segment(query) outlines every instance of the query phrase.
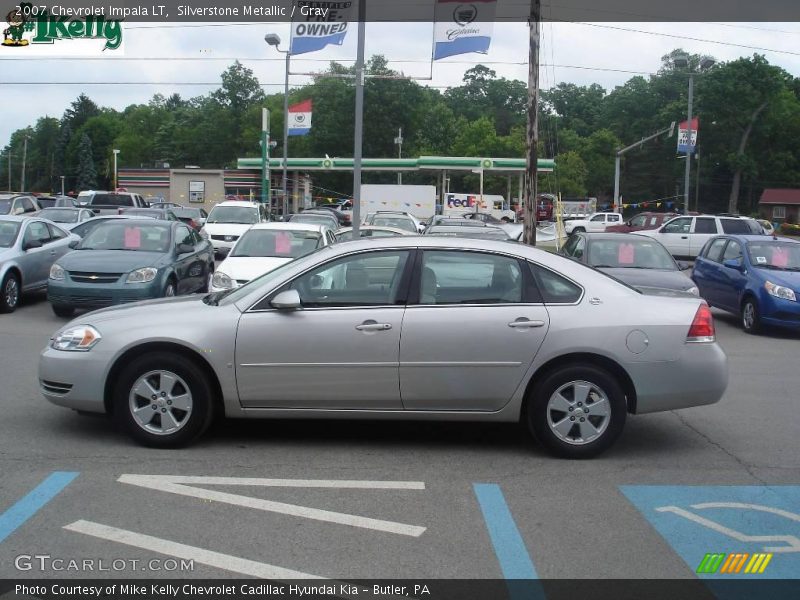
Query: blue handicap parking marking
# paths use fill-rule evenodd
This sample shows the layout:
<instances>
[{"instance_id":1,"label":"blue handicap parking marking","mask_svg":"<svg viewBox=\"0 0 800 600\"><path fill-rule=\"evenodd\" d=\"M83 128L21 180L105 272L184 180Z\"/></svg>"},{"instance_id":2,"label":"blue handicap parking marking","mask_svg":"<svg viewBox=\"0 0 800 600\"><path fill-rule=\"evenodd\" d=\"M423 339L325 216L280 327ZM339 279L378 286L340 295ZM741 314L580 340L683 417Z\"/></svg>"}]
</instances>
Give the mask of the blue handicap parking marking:
<instances>
[{"instance_id":1,"label":"blue handicap parking marking","mask_svg":"<svg viewBox=\"0 0 800 600\"><path fill-rule=\"evenodd\" d=\"M668 543L698 577L716 579L795 579L800 571L800 486L635 486L621 486L621 491ZM772 554L762 572L747 573L748 566L755 568L758 554ZM737 561L734 557L728 564L730 554L741 554L741 567L736 570ZM708 554L722 555L710 569Z\"/></svg>"}]
</instances>

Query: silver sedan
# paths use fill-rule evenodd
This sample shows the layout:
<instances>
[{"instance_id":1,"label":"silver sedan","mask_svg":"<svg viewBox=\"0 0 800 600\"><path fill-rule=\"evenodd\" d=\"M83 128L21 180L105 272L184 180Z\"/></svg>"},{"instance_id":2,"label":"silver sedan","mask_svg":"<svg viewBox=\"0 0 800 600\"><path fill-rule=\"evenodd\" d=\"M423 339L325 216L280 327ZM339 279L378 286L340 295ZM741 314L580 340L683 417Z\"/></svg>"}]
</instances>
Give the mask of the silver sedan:
<instances>
[{"instance_id":1,"label":"silver sedan","mask_svg":"<svg viewBox=\"0 0 800 600\"><path fill-rule=\"evenodd\" d=\"M612 445L622 431L627 416L715 403L722 397L728 382L727 358L715 340L712 316L706 304L698 298L649 297L587 266L531 247L492 241L427 236L377 239L330 246L286 264L237 289L213 294L150 301L91 312L59 329L41 355L39 373L42 394L53 403L81 411L109 413L140 443L161 447L182 446L199 436L218 415L237 418L346 418L524 422L543 446L556 455L576 458L593 457Z\"/></svg>"},{"instance_id":2,"label":"silver sedan","mask_svg":"<svg viewBox=\"0 0 800 600\"><path fill-rule=\"evenodd\" d=\"M0 313L14 312L23 292L32 292L46 288L51 265L58 259L72 249L68 245L81 239L49 221L36 217L0 216Z\"/></svg>"}]
</instances>

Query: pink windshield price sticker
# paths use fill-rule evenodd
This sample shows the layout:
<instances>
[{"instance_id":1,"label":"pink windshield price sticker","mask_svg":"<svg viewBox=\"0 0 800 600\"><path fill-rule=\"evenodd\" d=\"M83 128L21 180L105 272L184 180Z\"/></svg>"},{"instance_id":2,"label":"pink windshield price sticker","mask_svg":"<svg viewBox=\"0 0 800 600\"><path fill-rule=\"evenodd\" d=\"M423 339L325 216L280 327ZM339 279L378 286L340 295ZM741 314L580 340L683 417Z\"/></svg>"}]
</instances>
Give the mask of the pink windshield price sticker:
<instances>
[{"instance_id":1,"label":"pink windshield price sticker","mask_svg":"<svg viewBox=\"0 0 800 600\"><path fill-rule=\"evenodd\" d=\"M141 234L140 229L132 227L125 227L124 242L125 248L133 248L137 249L141 247Z\"/></svg>"},{"instance_id":2,"label":"pink windshield price sticker","mask_svg":"<svg viewBox=\"0 0 800 600\"><path fill-rule=\"evenodd\" d=\"M785 267L788 265L789 257L789 253L785 248L778 246L773 249L772 256L771 265L778 267Z\"/></svg>"},{"instance_id":3,"label":"pink windshield price sticker","mask_svg":"<svg viewBox=\"0 0 800 600\"><path fill-rule=\"evenodd\" d=\"M634 264L634 246L631 244L623 244L619 246L618 255L618 262L621 264Z\"/></svg>"},{"instance_id":4,"label":"pink windshield price sticker","mask_svg":"<svg viewBox=\"0 0 800 600\"><path fill-rule=\"evenodd\" d=\"M279 232L275 239L275 250L276 254L291 254L291 236L285 232Z\"/></svg>"}]
</instances>

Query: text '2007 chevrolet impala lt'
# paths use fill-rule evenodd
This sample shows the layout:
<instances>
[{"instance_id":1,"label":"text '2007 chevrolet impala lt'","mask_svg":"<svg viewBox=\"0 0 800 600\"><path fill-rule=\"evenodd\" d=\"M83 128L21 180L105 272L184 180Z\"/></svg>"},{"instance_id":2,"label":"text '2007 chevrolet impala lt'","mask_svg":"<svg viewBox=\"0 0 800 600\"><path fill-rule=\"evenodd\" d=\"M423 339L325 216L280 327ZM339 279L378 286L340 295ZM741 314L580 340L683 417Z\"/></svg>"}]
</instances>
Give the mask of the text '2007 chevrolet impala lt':
<instances>
[{"instance_id":1,"label":"text '2007 chevrolet impala lt'","mask_svg":"<svg viewBox=\"0 0 800 600\"><path fill-rule=\"evenodd\" d=\"M432 237L412 237L351 242L330 246L286 264L236 289L210 294L157 300L99 310L79 317L57 331L40 357L39 377L42 394L53 403L81 411L111 414L139 442L160 448L184 445L203 433L215 417L254 418L314 418L423 419L508 422L523 421L538 441L555 455L576 458L593 457L611 446L622 431L627 416L715 403L722 397L728 382L727 356L716 342L711 310L700 298L649 296L589 267L535 248L506 242Z\"/></svg>"}]
</instances>

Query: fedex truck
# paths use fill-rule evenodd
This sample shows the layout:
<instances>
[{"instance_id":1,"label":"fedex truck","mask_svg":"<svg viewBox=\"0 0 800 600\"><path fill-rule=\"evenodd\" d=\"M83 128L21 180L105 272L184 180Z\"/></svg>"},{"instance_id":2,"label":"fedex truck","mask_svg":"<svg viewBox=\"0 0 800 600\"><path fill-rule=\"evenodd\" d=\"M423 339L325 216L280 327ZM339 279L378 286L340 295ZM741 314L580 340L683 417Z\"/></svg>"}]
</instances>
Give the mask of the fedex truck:
<instances>
[{"instance_id":1,"label":"fedex truck","mask_svg":"<svg viewBox=\"0 0 800 600\"><path fill-rule=\"evenodd\" d=\"M485 194L481 198L480 194L446 193L443 206L443 214L455 217L460 217L467 213L472 213L476 212L489 214L498 219L502 219L506 217L513 221L515 219L515 215L506 202L503 196L499 195Z\"/></svg>"}]
</instances>

